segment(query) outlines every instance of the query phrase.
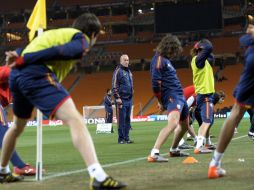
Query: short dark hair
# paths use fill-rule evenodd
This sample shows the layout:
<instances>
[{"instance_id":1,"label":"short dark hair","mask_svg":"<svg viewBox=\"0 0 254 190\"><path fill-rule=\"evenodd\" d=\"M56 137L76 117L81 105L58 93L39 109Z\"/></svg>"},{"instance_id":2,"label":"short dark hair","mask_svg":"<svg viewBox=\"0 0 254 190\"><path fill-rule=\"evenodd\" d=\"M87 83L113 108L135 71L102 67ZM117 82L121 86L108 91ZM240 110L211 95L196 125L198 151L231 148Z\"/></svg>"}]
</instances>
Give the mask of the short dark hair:
<instances>
[{"instance_id":1,"label":"short dark hair","mask_svg":"<svg viewBox=\"0 0 254 190\"><path fill-rule=\"evenodd\" d=\"M108 92L112 90L109 88L107 88L106 92L108 93Z\"/></svg>"},{"instance_id":2,"label":"short dark hair","mask_svg":"<svg viewBox=\"0 0 254 190\"><path fill-rule=\"evenodd\" d=\"M225 99L226 96L224 91L220 90L219 92L215 92L213 97L214 101L213 100L214 105L218 103L221 98Z\"/></svg>"},{"instance_id":3,"label":"short dark hair","mask_svg":"<svg viewBox=\"0 0 254 190\"><path fill-rule=\"evenodd\" d=\"M180 42L177 36L171 35L173 34L169 34L162 38L162 39L156 48L156 52L158 52L161 56L171 58L178 55L182 52L182 47Z\"/></svg>"},{"instance_id":4,"label":"short dark hair","mask_svg":"<svg viewBox=\"0 0 254 190\"><path fill-rule=\"evenodd\" d=\"M190 51L190 55L193 57L197 55L199 51L200 52L203 48L203 46L201 45L206 44L212 44L209 40L204 38L205 39L201 39L198 43L197 41L194 46Z\"/></svg>"},{"instance_id":5,"label":"short dark hair","mask_svg":"<svg viewBox=\"0 0 254 190\"><path fill-rule=\"evenodd\" d=\"M81 15L73 22L73 23L72 27L77 29L81 31L85 34L86 34L90 39L93 33L96 35L100 32L102 25L101 27L101 22L99 20L97 16L91 13L85 13Z\"/></svg>"}]
</instances>

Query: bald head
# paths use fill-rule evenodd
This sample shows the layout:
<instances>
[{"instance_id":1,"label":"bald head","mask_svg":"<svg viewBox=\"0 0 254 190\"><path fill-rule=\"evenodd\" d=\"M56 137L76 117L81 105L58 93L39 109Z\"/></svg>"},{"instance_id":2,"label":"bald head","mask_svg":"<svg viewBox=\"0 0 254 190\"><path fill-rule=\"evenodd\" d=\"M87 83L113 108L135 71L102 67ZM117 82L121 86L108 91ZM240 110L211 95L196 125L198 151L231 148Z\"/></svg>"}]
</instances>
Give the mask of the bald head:
<instances>
[{"instance_id":1,"label":"bald head","mask_svg":"<svg viewBox=\"0 0 254 190\"><path fill-rule=\"evenodd\" d=\"M123 54L120 58L120 64L125 67L128 67L129 65L129 58L127 54Z\"/></svg>"}]
</instances>

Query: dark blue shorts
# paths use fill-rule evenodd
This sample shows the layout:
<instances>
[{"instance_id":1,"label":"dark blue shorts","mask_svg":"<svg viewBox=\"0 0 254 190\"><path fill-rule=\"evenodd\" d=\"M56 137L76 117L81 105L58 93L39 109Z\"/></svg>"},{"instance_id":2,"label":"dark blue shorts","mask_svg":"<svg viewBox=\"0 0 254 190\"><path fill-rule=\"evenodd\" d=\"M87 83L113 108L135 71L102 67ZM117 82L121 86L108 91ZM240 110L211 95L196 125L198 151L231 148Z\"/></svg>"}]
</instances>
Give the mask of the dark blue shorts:
<instances>
[{"instance_id":1,"label":"dark blue shorts","mask_svg":"<svg viewBox=\"0 0 254 190\"><path fill-rule=\"evenodd\" d=\"M214 116L213 109L214 108L213 101L213 94L209 94L205 95L201 94L198 94L196 98L197 104L197 108L195 108L199 111L202 121L206 123L213 123Z\"/></svg>"},{"instance_id":2,"label":"dark blue shorts","mask_svg":"<svg viewBox=\"0 0 254 190\"><path fill-rule=\"evenodd\" d=\"M166 108L168 112L169 113L176 110L180 112L180 121L184 121L189 115L189 111L188 106L184 98L185 97L180 96L180 97L169 95L167 102L166 101L164 105L163 105L165 110Z\"/></svg>"},{"instance_id":3,"label":"dark blue shorts","mask_svg":"<svg viewBox=\"0 0 254 190\"><path fill-rule=\"evenodd\" d=\"M20 118L26 119L31 117L32 112L34 107L38 108L44 115L48 117L53 116L59 107L65 100L69 98L69 94L57 80L55 74L50 71L46 66L42 65L30 65L20 69L13 69L10 75L10 87L13 97L13 108L14 114Z\"/></svg>"},{"instance_id":4,"label":"dark blue shorts","mask_svg":"<svg viewBox=\"0 0 254 190\"><path fill-rule=\"evenodd\" d=\"M254 65L252 61L249 65L245 65L244 69L240 77L239 83L237 85L234 91L233 95L235 98L238 104L249 109L254 107Z\"/></svg>"}]
</instances>

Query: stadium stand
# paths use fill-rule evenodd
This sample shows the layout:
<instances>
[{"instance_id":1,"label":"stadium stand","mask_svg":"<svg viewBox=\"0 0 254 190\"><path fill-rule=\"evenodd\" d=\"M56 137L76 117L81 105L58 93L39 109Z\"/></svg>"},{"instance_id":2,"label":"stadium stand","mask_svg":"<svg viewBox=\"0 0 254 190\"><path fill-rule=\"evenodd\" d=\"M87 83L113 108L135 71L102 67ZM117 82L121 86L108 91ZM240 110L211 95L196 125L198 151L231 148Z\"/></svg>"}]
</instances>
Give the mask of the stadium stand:
<instances>
[{"instance_id":1,"label":"stadium stand","mask_svg":"<svg viewBox=\"0 0 254 190\"><path fill-rule=\"evenodd\" d=\"M82 72L71 74L63 83L68 89L78 76L82 76L77 86L71 93L73 97L78 104L79 110L84 105L97 105L101 103L106 88L111 86L111 73L118 62L119 58L122 53L128 54L132 65L130 66L134 73L134 81L135 89L134 104L138 104L144 106L150 100L152 95L150 89L149 62L154 53L154 49L162 36L154 33L154 14L152 10L154 1L151 0L147 1L142 0L134 1L101 0L97 1L87 0L75 0L71 1L67 0L47 0L48 29L70 26L75 18L83 12L92 12L96 13L104 26L106 34L99 37L97 46L83 62L76 67L76 71ZM223 31L214 31L186 32L177 34L181 40L184 47L183 55L172 62L177 69L178 75L184 86L190 85L192 79L191 72L189 68L189 52L195 42L201 38L205 37L210 39L214 46L214 51L216 58L214 72L220 71L227 79L215 84L218 89L225 89L226 94L230 94L229 99L224 102L227 107L234 101L230 97L232 93L232 88L236 82L233 76L239 76L239 72L233 75L230 71L237 72L241 69L241 65L234 65L242 61L242 51L239 47L239 35L243 33L244 25L242 12L251 10L250 7L239 4L228 3L228 0L223 7L224 19L224 27ZM34 5L34 0L27 0L18 5L9 0L0 7L1 15L0 19L1 35L1 52L7 49L11 49L24 46L27 42L27 29L24 27ZM144 114L151 113L156 111L156 106L152 105ZM83 77L85 71L86 73L99 72L101 73L87 74ZM90 95L95 92L99 95L95 97ZM135 114L141 111L135 109ZM221 65L226 64L226 67Z\"/></svg>"}]
</instances>

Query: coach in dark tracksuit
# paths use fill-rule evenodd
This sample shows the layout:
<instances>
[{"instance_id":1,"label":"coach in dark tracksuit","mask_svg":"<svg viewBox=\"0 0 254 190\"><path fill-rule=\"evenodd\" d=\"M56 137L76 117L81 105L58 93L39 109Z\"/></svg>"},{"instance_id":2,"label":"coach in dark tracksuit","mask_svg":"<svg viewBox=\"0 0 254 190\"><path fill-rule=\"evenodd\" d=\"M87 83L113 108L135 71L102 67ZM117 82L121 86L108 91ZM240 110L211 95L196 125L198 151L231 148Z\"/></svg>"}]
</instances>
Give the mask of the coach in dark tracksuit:
<instances>
[{"instance_id":1,"label":"coach in dark tracksuit","mask_svg":"<svg viewBox=\"0 0 254 190\"><path fill-rule=\"evenodd\" d=\"M112 101L112 93L110 89L107 89L107 92L104 98L104 103L106 115L105 119L105 123L112 123L113 116Z\"/></svg>"},{"instance_id":2,"label":"coach in dark tracksuit","mask_svg":"<svg viewBox=\"0 0 254 190\"><path fill-rule=\"evenodd\" d=\"M129 65L129 59L128 55L125 54L120 57L120 65L118 65L113 74L112 85L112 89L115 100L116 109L118 126L118 143L120 144L124 144L126 143L129 144L134 142L129 138L130 122L130 118L132 105L133 89L133 81L132 74L128 67Z\"/></svg>"}]
</instances>

